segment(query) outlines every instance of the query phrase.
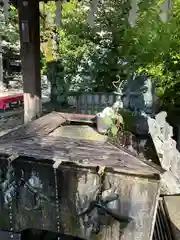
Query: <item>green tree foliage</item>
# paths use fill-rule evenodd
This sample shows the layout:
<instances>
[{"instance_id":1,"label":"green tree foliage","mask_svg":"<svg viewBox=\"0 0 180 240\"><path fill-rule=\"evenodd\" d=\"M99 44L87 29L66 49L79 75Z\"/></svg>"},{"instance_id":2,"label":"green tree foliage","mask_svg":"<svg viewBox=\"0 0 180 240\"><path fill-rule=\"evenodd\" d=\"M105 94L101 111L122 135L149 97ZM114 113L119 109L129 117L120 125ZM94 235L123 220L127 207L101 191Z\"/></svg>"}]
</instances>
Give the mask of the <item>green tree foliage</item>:
<instances>
[{"instance_id":1,"label":"green tree foliage","mask_svg":"<svg viewBox=\"0 0 180 240\"><path fill-rule=\"evenodd\" d=\"M135 57L135 63L138 67L139 71L145 70L149 75L153 77L156 82L157 88L158 93L162 100L163 105L167 108L172 106L179 105L179 97L180 93L178 89L179 89L180 85L179 73L180 61L179 63L180 57L179 47L180 41L179 25L180 23L180 1L176 0L173 4L169 19L167 23L163 23L162 21L159 21L159 13L157 10L158 5L151 6L151 7L141 12L138 24L133 36L134 41L133 44L133 51L136 50Z\"/></svg>"},{"instance_id":2,"label":"green tree foliage","mask_svg":"<svg viewBox=\"0 0 180 240\"><path fill-rule=\"evenodd\" d=\"M128 16L130 8L129 1L112 0L108 0L100 4L96 15L94 28L89 27L87 20L89 1L81 3L75 1L63 4L63 18L62 16L63 27L57 31L60 41L59 46L57 51L58 59L61 64L61 72L57 78L57 82L61 85L66 86L66 91L79 89L83 90L104 91L113 91L113 86L112 82L117 80L119 75L123 80L135 71L145 71L156 81L158 93L161 97L166 105L177 104L180 92L176 90L180 84L179 76L180 56L179 54L180 34L179 28L180 24L180 0L175 0L172 9L168 22L164 23L160 20L159 16L161 0L157 1L150 0L142 2L139 6L139 17L135 27L131 28L128 22ZM52 14L55 12L55 6L49 3L46 11Z\"/></svg>"},{"instance_id":3,"label":"green tree foliage","mask_svg":"<svg viewBox=\"0 0 180 240\"><path fill-rule=\"evenodd\" d=\"M11 4L10 9L10 11L9 11L7 20L4 12L2 8L0 8L0 35L1 43L2 47L16 51L17 50L19 50L19 29L18 20L17 11Z\"/></svg>"},{"instance_id":4,"label":"green tree foliage","mask_svg":"<svg viewBox=\"0 0 180 240\"><path fill-rule=\"evenodd\" d=\"M97 91L114 91L112 82L118 80L120 75L121 80L125 79L135 71L145 71L153 78L157 85L157 91L163 101L164 105L169 106L179 104L180 68L180 55L179 51L180 47L180 0L174 0L167 24L160 21L159 13L162 0L157 1L153 0L142 1L139 5L139 17L136 25L133 29L128 22L128 16L130 8L130 1L124 0L107 0L99 4L95 19L94 27L92 29L87 21L87 18L90 4L89 0L80 2L73 0L72 2L63 2L62 19L62 27L57 29L55 25L55 3L51 2L40 5L41 17L41 48L45 58L42 62L43 72L47 71L58 93L65 93L65 96L71 90L81 90L86 91L90 90ZM17 14L15 9L11 10L11 20L8 28L1 24L0 28L0 32L4 39L12 45L13 39L18 39L17 32ZM59 42L54 49L53 32L56 32Z\"/></svg>"}]
</instances>

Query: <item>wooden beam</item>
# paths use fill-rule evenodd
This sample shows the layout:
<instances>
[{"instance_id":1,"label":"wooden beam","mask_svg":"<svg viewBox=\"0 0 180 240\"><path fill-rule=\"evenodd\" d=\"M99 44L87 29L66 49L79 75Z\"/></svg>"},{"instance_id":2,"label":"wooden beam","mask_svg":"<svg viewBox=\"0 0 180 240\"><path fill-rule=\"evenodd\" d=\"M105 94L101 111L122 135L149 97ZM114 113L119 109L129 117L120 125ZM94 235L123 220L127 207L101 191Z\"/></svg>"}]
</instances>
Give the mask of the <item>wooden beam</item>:
<instances>
[{"instance_id":1,"label":"wooden beam","mask_svg":"<svg viewBox=\"0 0 180 240\"><path fill-rule=\"evenodd\" d=\"M0 89L3 89L4 85L3 68L3 61L2 46L2 41L0 37Z\"/></svg>"},{"instance_id":2,"label":"wooden beam","mask_svg":"<svg viewBox=\"0 0 180 240\"><path fill-rule=\"evenodd\" d=\"M18 3L19 20L20 32L21 52L22 70L23 74L24 98L24 122L27 123L36 118L40 117L42 111L41 102L41 86L40 63L40 33L39 10L39 1L35 0L30 0L22 1L24 0L19 0Z\"/></svg>"}]
</instances>

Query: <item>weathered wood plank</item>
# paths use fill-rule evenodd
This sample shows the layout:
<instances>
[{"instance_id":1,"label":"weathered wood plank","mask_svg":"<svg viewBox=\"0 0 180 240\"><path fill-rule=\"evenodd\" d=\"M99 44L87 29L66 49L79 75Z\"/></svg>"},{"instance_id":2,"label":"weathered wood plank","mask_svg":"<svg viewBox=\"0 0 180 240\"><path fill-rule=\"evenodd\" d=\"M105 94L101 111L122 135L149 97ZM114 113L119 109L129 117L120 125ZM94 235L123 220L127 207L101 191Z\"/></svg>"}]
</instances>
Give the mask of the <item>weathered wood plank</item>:
<instances>
[{"instance_id":1,"label":"weathered wood plank","mask_svg":"<svg viewBox=\"0 0 180 240\"><path fill-rule=\"evenodd\" d=\"M52 141L43 141L43 137L42 139L36 139L36 141L26 139L22 141L18 140L8 143L0 143L0 154L5 154L6 153L10 155L15 153L21 156L33 157L36 159L47 159L55 161L70 162L74 163L80 166L92 167L93 166L105 166L113 169L119 172L125 171L126 173L137 174L147 174L154 175L160 173L154 167L149 166L135 157L127 153L112 146L106 145L110 147L107 150L106 147L102 148L97 146L95 147L81 147L81 142L78 147L75 143L73 146L73 140L70 145L69 145L64 142L56 141L51 138Z\"/></svg>"},{"instance_id":2,"label":"weathered wood plank","mask_svg":"<svg viewBox=\"0 0 180 240\"><path fill-rule=\"evenodd\" d=\"M22 140L17 139L16 143L18 144L22 143L22 147L25 144L29 144L30 146L34 145L38 146L42 148L43 147L47 148L48 147L61 150L61 149L68 150L73 148L74 150L75 148L80 151L83 150L88 151L93 151L95 150L96 152L103 153L105 152L117 154L117 153L122 152L122 150L115 147L110 144L106 143L102 143L94 141L83 141L74 139L66 138L63 137L57 138L49 136L41 138L35 137L34 137L27 139L28 138L23 139L23 143ZM0 144L7 144L7 142L6 140L0 140ZM12 143L15 143L13 140ZM8 140L8 142L10 144L9 142Z\"/></svg>"},{"instance_id":3,"label":"weathered wood plank","mask_svg":"<svg viewBox=\"0 0 180 240\"><path fill-rule=\"evenodd\" d=\"M91 157L99 155L102 160L104 155L105 159L107 156L112 158L124 160L130 160L130 162L134 162L136 164L143 166L147 165L141 161L137 158L126 152L121 149L115 147L111 144L107 143L109 142L103 143L94 141L90 141L78 139L79 140L67 138L57 138L48 136L48 137L39 138L35 137L28 139L23 139L23 142L21 141L12 142L8 143L3 140L2 142L0 139L0 149L5 150L5 149L13 146L16 147L21 150L27 148L26 150L31 149L33 148L34 150L38 148L43 152L44 150L45 152L48 147L48 151L54 151L54 153L57 151L62 151L62 154L59 156L64 156L64 152L67 154L69 151L69 156L71 155L70 152L74 153L76 152L81 154L85 157L90 155Z\"/></svg>"},{"instance_id":4,"label":"weathered wood plank","mask_svg":"<svg viewBox=\"0 0 180 240\"><path fill-rule=\"evenodd\" d=\"M95 116L90 115L72 114L53 112L52 112L27 124L22 126L16 130L11 131L11 132L0 137L0 142L1 140L6 141L10 141L18 139L23 139L33 137L40 137L49 135L52 132L62 124L67 121L69 121L73 120L79 121L80 117L84 119L89 120L95 117Z\"/></svg>"},{"instance_id":5,"label":"weathered wood plank","mask_svg":"<svg viewBox=\"0 0 180 240\"><path fill-rule=\"evenodd\" d=\"M77 114L69 113L63 113L63 114L68 120L76 122L82 122L80 121L84 122L91 123L97 122L94 120L96 119L96 115L79 114L75 113Z\"/></svg>"},{"instance_id":6,"label":"weathered wood plank","mask_svg":"<svg viewBox=\"0 0 180 240\"><path fill-rule=\"evenodd\" d=\"M61 114L54 112L51 113L46 115L29 123L26 125L24 125L16 130L13 131L6 134L1 137L0 138L0 142L1 140L6 141L10 141L8 142L18 139L24 139L32 137L39 137L46 136L50 133L55 129L65 122L66 122L67 119Z\"/></svg>"}]
</instances>

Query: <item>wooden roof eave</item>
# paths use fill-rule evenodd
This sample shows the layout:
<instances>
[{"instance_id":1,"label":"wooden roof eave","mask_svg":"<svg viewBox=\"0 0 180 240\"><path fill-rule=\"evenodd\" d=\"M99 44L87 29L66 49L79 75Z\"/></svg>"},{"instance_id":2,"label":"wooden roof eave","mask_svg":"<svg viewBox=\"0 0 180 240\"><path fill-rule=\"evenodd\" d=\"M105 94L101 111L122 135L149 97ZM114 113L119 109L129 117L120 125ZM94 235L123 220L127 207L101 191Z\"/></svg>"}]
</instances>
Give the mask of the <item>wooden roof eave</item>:
<instances>
[{"instance_id":1,"label":"wooden roof eave","mask_svg":"<svg viewBox=\"0 0 180 240\"><path fill-rule=\"evenodd\" d=\"M10 156L16 153L16 155L20 157L33 158L35 162L43 160L44 163L51 163L52 161L57 165L62 165L73 164L74 167L89 168L105 167L109 171L129 175L131 175L159 180L160 171L127 152L122 149L120 149L107 142L103 143L90 140L84 140L59 137L50 137L49 133L66 122L67 121L71 121L71 117L75 118L75 114L71 115L71 114L66 115L57 113L54 112L32 122L22 128L1 137L0 140L0 154Z\"/></svg>"}]
</instances>

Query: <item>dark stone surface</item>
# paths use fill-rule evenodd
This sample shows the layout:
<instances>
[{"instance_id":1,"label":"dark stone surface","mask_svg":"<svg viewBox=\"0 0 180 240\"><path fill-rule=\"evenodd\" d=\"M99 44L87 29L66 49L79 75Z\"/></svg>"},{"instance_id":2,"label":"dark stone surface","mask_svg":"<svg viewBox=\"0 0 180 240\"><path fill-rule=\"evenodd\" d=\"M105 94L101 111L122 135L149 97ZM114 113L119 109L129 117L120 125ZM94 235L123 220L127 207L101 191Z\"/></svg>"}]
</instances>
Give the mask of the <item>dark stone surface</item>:
<instances>
[{"instance_id":1,"label":"dark stone surface","mask_svg":"<svg viewBox=\"0 0 180 240\"><path fill-rule=\"evenodd\" d=\"M27 230L23 230L21 233L17 233L5 231L0 231L0 239L5 240L41 240L57 240L58 238L62 240L83 240L82 238L70 236L71 235L59 234L55 232L45 230L35 229L25 229Z\"/></svg>"},{"instance_id":2,"label":"dark stone surface","mask_svg":"<svg viewBox=\"0 0 180 240\"><path fill-rule=\"evenodd\" d=\"M157 103L155 90L155 86L152 80L145 75L137 75L136 77L132 78L132 77L128 80L125 83L122 90L123 98L122 97L123 103L123 107L132 111L144 112L151 115L154 114L156 107Z\"/></svg>"},{"instance_id":3,"label":"dark stone surface","mask_svg":"<svg viewBox=\"0 0 180 240\"><path fill-rule=\"evenodd\" d=\"M48 164L43 161L34 162L27 158L22 158L12 163L13 169L7 168L7 161L1 162L1 190L0 195L1 199L0 210L0 229L5 229L10 231L20 232L25 229L42 229L51 231L52 237L56 237L55 232L61 233L87 239L97 239L132 240L140 239L138 240L150 239L150 235L152 231L152 226L158 194L159 182L146 178L118 173L107 173L105 179L103 197L112 197L108 194L117 194L118 197L115 203L109 203L108 208L113 210L117 214L126 218L133 218L132 224L124 224L109 215L102 212L97 215L93 212L88 213L85 218L79 215L97 196L96 190L99 185L99 178L96 171L85 168L65 165L62 166L56 171L57 179L51 163ZM97 236L92 230L95 222L101 225ZM26 234L32 235L32 231L26 230ZM64 235L63 239L73 239ZM44 238L38 238L38 232L36 238L40 240ZM57 190L56 192L55 181L57 184ZM103 219L103 225L100 224ZM29 239L35 239L35 236Z\"/></svg>"},{"instance_id":4,"label":"dark stone surface","mask_svg":"<svg viewBox=\"0 0 180 240\"><path fill-rule=\"evenodd\" d=\"M27 229L23 231L22 230L21 236L21 240L33 240L31 239L36 240L57 240L59 238L61 240L83 240L82 238L70 236L70 235L59 234L55 232L45 230L31 229Z\"/></svg>"},{"instance_id":5,"label":"dark stone surface","mask_svg":"<svg viewBox=\"0 0 180 240\"><path fill-rule=\"evenodd\" d=\"M11 239L16 240L21 240L21 234L15 233L13 233L5 231L0 230L0 239L3 240L13 240Z\"/></svg>"}]
</instances>

